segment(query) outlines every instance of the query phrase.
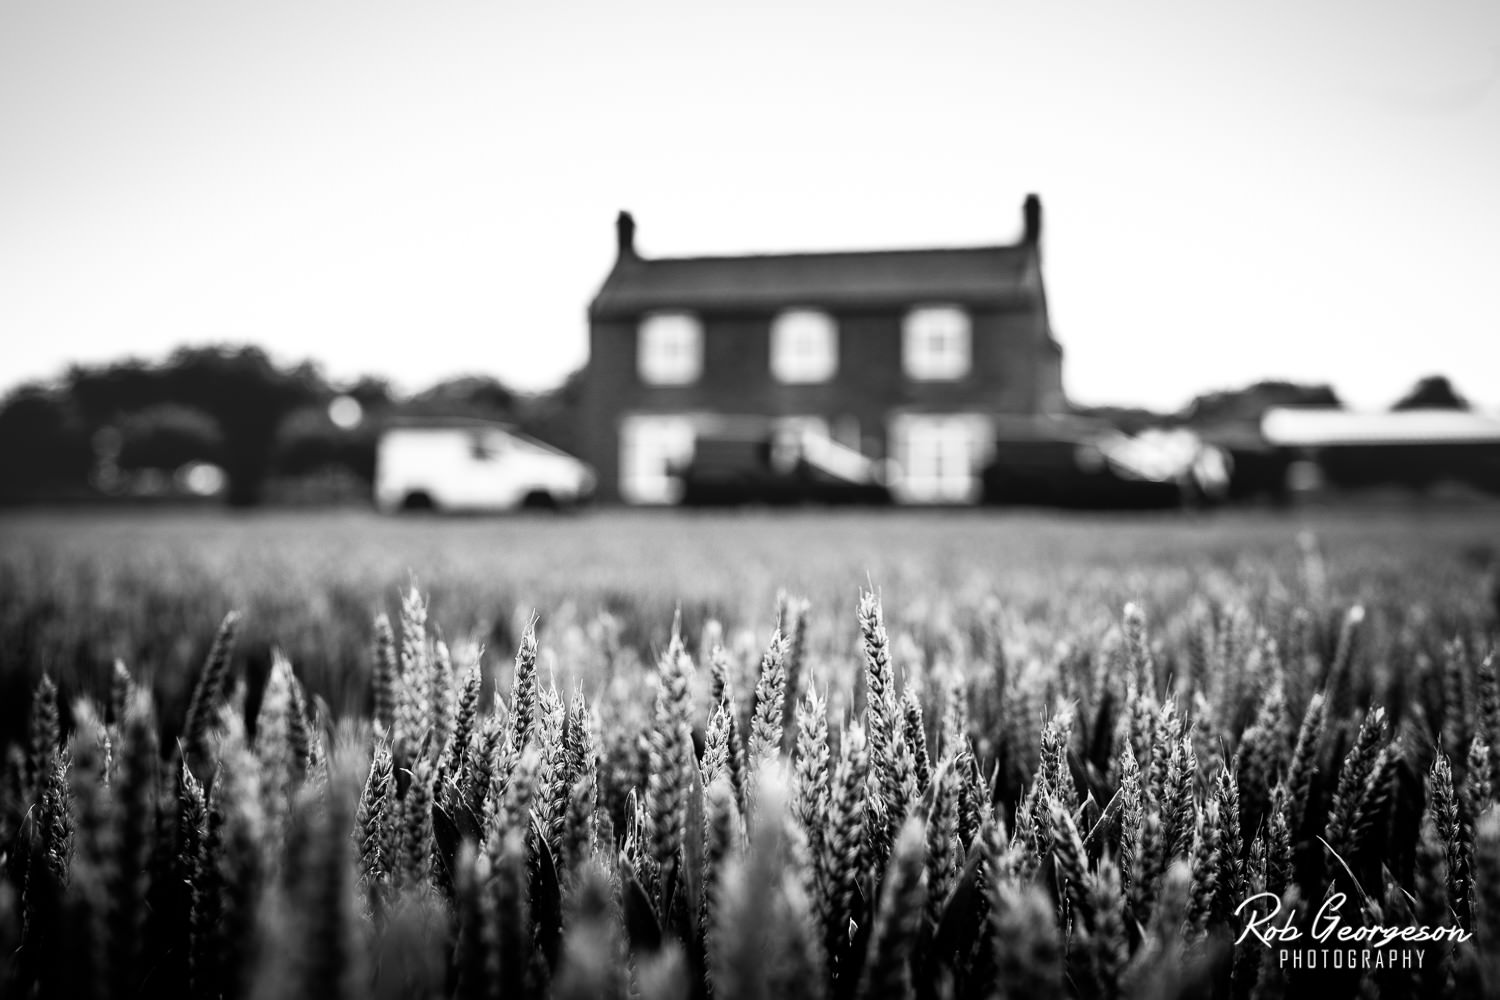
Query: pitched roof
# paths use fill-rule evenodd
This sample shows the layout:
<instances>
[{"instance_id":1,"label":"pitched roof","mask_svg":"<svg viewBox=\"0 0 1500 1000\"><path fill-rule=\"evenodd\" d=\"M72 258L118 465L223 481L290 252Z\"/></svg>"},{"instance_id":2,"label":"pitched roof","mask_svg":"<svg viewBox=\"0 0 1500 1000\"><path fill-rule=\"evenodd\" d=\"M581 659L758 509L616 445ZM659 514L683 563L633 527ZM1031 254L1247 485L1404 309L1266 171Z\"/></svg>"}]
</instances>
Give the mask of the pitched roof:
<instances>
[{"instance_id":1,"label":"pitched roof","mask_svg":"<svg viewBox=\"0 0 1500 1000\"><path fill-rule=\"evenodd\" d=\"M1040 298L1041 285L1035 246L1024 242L1013 245L964 248L815 253L652 259L623 254L592 304L591 315L631 316L654 309L774 309L800 305L831 308L854 306L907 305L924 302L953 302L965 304L1027 303Z\"/></svg>"},{"instance_id":2,"label":"pitched roof","mask_svg":"<svg viewBox=\"0 0 1500 1000\"><path fill-rule=\"evenodd\" d=\"M1262 429L1266 439L1279 446L1309 446L1464 443L1500 444L1500 416L1452 409L1419 409L1391 412L1356 412L1325 408L1272 408L1263 416Z\"/></svg>"}]
</instances>

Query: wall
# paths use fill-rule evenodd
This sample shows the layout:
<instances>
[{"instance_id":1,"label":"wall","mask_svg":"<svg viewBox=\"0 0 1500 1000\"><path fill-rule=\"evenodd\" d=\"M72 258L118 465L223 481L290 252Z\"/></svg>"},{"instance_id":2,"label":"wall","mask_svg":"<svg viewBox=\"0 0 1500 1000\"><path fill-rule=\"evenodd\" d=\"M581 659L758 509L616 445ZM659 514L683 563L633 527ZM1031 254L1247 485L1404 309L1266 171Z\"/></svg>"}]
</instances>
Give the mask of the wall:
<instances>
[{"instance_id":1,"label":"wall","mask_svg":"<svg viewBox=\"0 0 1500 1000\"><path fill-rule=\"evenodd\" d=\"M1045 317L1028 308L978 307L971 309L971 370L965 378L950 382L917 383L907 379L901 367L902 310L842 310L833 312L838 332L838 371L828 383L785 386L769 375L771 314L723 311L698 314L704 328L703 370L697 382L683 386L652 386L641 383L636 368L637 331L634 320L593 319L590 332L590 355L581 410L581 455L599 475L599 500L618 501L618 418L625 412L703 412L772 416L819 415L832 423L842 415L857 418L864 452L873 457L885 457L886 420L893 410L1031 413L1040 411L1048 393L1061 390L1056 355L1046 338Z\"/></svg>"}]
</instances>

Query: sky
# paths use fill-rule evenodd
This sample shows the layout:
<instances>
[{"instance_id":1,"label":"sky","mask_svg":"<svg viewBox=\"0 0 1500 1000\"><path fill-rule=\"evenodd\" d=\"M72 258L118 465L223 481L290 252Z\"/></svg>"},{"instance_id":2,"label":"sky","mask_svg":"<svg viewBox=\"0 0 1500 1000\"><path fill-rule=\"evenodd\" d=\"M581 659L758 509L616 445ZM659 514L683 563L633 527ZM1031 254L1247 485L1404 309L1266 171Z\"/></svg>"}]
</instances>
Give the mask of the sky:
<instances>
[{"instance_id":1,"label":"sky","mask_svg":"<svg viewBox=\"0 0 1500 1000\"><path fill-rule=\"evenodd\" d=\"M1493 2L1093 2L753 3L285 2L240 3L7 0L0 8L0 388L126 354L159 359L180 343L255 342L281 361L317 360L332 378L379 374L407 392L458 373L491 374L524 390L550 386L587 360L586 306L614 262L614 214L630 209L644 256L997 244L1019 238L1022 198L1034 190L1044 202L1044 271L1067 392L1075 401L1176 408L1198 393L1270 378L1332 383L1353 406L1387 406L1423 374L1443 373L1480 405L1500 400L1500 5Z\"/></svg>"}]
</instances>

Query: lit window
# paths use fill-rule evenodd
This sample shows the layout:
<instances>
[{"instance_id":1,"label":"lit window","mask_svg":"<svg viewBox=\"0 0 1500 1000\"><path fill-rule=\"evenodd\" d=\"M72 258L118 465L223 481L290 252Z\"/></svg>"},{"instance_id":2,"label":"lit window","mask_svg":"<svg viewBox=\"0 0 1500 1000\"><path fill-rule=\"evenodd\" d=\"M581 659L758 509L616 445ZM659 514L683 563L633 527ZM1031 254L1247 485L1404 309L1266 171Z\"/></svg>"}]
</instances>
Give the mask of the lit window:
<instances>
[{"instance_id":1,"label":"lit window","mask_svg":"<svg viewBox=\"0 0 1500 1000\"><path fill-rule=\"evenodd\" d=\"M990 425L984 417L970 414L943 415L907 414L898 416L892 420L892 451L900 471L898 483L893 484L900 500L915 503L965 503L978 501L980 493L980 473L992 445Z\"/></svg>"},{"instance_id":2,"label":"lit window","mask_svg":"<svg viewBox=\"0 0 1500 1000\"><path fill-rule=\"evenodd\" d=\"M925 307L910 311L905 321L903 335L903 367L908 377L919 380L952 380L961 378L968 374L971 361L971 337L969 317L963 310L952 307Z\"/></svg>"},{"instance_id":3,"label":"lit window","mask_svg":"<svg viewBox=\"0 0 1500 1000\"><path fill-rule=\"evenodd\" d=\"M819 312L798 310L783 313L774 320L771 333L771 372L777 380L784 383L813 383L827 381L836 371L838 358L836 326L831 316Z\"/></svg>"},{"instance_id":4,"label":"lit window","mask_svg":"<svg viewBox=\"0 0 1500 1000\"><path fill-rule=\"evenodd\" d=\"M669 385L687 384L696 381L702 371L702 330L698 320L691 315L678 313L662 313L647 317L641 324L639 330L638 371L642 380L650 384Z\"/></svg>"},{"instance_id":5,"label":"lit window","mask_svg":"<svg viewBox=\"0 0 1500 1000\"><path fill-rule=\"evenodd\" d=\"M621 422L620 493L626 502L642 504L669 504L680 501L683 489L680 473L693 456L695 434L692 421L682 416L626 416Z\"/></svg>"}]
</instances>

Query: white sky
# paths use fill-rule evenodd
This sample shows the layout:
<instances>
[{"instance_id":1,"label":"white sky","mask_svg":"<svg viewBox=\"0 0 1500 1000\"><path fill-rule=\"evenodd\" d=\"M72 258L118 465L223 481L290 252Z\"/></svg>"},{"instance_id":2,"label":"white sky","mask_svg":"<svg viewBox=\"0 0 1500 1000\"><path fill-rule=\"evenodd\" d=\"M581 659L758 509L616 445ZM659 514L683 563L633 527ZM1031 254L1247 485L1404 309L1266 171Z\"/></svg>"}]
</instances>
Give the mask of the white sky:
<instances>
[{"instance_id":1,"label":"white sky","mask_svg":"<svg viewBox=\"0 0 1500 1000\"><path fill-rule=\"evenodd\" d=\"M1386 405L1425 373L1444 372L1481 404L1500 398L1500 8L1496 2L1010 3L834 4L361 2L151 3L9 0L0 12L0 386L57 373L67 361L162 355L181 342L257 341L282 360L318 359L334 377L382 373L406 390L458 372L487 372L523 388L546 386L585 360L587 303L613 262L615 211L634 211L642 253L665 255L991 243L1017 237L1022 196L1036 190L1045 203L1045 274L1069 392L1076 400L1176 407L1196 393L1271 376L1331 382L1354 404Z\"/></svg>"}]
</instances>

